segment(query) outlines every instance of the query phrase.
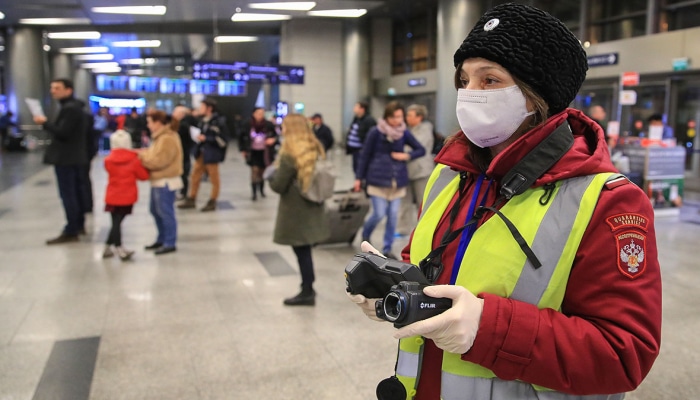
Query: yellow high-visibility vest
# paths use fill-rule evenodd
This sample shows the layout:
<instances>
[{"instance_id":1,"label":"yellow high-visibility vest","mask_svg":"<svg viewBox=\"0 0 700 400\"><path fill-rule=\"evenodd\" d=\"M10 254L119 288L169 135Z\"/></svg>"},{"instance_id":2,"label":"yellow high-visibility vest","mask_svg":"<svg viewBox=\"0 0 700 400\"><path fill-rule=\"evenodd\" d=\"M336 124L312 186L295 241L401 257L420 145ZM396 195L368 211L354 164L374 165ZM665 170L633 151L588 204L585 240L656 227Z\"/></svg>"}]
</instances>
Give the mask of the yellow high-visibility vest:
<instances>
[{"instance_id":1,"label":"yellow high-visibility vest","mask_svg":"<svg viewBox=\"0 0 700 400\"><path fill-rule=\"evenodd\" d=\"M601 191L607 181L621 175L604 173L573 178L557 182L548 202L541 204L540 199L544 192L544 188L531 188L509 200L500 210L516 227L543 265L537 269L532 266L500 217L494 215L476 230L465 253L455 283L476 294L484 292L533 304L540 308L560 310L574 258L597 203ZM505 381L498 379L492 371L479 365L462 360L459 354L443 352L441 383L441 400L471 399L489 399L505 395L504 399L622 399L624 394L593 396L575 396L553 391L518 381ZM460 174L444 165L438 165L431 176L424 194L422 214L415 230L411 244L411 262L416 265L430 253L438 224L458 189ZM409 400L416 395L424 338L416 336L400 340L396 375L405 387Z\"/></svg>"}]
</instances>

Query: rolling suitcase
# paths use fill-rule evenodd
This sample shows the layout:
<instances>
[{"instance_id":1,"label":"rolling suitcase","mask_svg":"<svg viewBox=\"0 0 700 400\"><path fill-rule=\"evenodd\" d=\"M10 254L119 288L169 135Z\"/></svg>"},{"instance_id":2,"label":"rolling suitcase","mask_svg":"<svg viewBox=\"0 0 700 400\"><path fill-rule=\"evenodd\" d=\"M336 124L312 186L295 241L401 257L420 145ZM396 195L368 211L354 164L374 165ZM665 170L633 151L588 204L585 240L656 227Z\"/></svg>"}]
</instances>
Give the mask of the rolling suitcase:
<instances>
[{"instance_id":1,"label":"rolling suitcase","mask_svg":"<svg viewBox=\"0 0 700 400\"><path fill-rule=\"evenodd\" d=\"M325 210L330 226L331 236L320 244L347 243L352 245L357 232L364 223L365 217L369 210L370 204L369 200L364 192L340 191L342 192L335 192L333 196L325 201Z\"/></svg>"}]
</instances>

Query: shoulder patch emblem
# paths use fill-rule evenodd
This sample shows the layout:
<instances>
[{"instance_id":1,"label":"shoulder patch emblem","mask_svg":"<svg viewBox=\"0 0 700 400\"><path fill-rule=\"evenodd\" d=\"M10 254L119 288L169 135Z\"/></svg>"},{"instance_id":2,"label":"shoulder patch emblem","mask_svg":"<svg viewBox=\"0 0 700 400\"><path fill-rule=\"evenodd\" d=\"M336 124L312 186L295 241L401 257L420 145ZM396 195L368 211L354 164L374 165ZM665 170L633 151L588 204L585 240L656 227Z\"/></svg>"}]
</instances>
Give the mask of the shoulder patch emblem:
<instances>
[{"instance_id":1,"label":"shoulder patch emblem","mask_svg":"<svg viewBox=\"0 0 700 400\"><path fill-rule=\"evenodd\" d=\"M649 220L647 217L637 214L633 214L630 213L626 214L620 214L609 217L606 220L606 222L610 227L613 232L620 229L625 228L637 228L641 229L645 232L649 231L648 230L648 226Z\"/></svg>"},{"instance_id":2,"label":"shoulder patch emblem","mask_svg":"<svg viewBox=\"0 0 700 400\"><path fill-rule=\"evenodd\" d=\"M619 271L625 276L631 279L635 279L642 275L645 270L647 264L645 259L646 245L646 235L635 231L626 231L615 235L618 252L618 258L617 262Z\"/></svg>"}]
</instances>

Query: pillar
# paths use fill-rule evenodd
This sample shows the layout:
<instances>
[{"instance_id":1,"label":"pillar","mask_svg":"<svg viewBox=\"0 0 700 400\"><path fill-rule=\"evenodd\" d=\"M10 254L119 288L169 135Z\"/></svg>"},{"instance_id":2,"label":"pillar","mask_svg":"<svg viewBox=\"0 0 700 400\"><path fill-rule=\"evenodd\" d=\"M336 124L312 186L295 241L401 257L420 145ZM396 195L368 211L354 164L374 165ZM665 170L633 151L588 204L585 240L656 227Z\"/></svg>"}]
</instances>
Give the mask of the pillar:
<instances>
[{"instance_id":1,"label":"pillar","mask_svg":"<svg viewBox=\"0 0 700 400\"><path fill-rule=\"evenodd\" d=\"M439 0L437 16L437 65L438 85L436 99L435 127L437 131L447 136L460 129L456 116L456 91L454 87L454 76L455 68L453 62L454 53L479 19L482 13L481 2L477 0Z\"/></svg>"},{"instance_id":2,"label":"pillar","mask_svg":"<svg viewBox=\"0 0 700 400\"><path fill-rule=\"evenodd\" d=\"M48 115L48 98L49 88L45 78L46 69L44 65L45 56L42 40L42 30L34 28L18 28L13 33L8 35L7 46L8 58L8 108L18 115L17 122L21 125L34 124L32 116L25 102L25 98L35 98L41 100L45 110Z\"/></svg>"}]
</instances>

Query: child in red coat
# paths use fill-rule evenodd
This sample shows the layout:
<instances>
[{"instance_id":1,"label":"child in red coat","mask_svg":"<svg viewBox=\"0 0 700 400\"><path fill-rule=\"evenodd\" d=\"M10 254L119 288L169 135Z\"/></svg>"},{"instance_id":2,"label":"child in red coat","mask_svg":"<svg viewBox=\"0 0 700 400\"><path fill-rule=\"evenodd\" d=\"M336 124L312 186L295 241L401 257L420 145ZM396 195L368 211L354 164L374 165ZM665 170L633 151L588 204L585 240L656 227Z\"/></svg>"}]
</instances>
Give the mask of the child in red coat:
<instances>
[{"instance_id":1,"label":"child in red coat","mask_svg":"<svg viewBox=\"0 0 700 400\"><path fill-rule=\"evenodd\" d=\"M121 234L121 224L125 217L132 212L133 204L137 201L138 195L137 180L145 180L149 179L149 173L142 165L138 158L137 153L131 150L132 145L130 134L123 130L119 130L110 135L110 144L111 152L104 160L104 166L109 175L108 185L106 190L105 211L111 212L112 225L103 254L103 258L113 257L115 251L122 261L130 259L134 252L122 247ZM113 245L116 251L111 250Z\"/></svg>"}]
</instances>

